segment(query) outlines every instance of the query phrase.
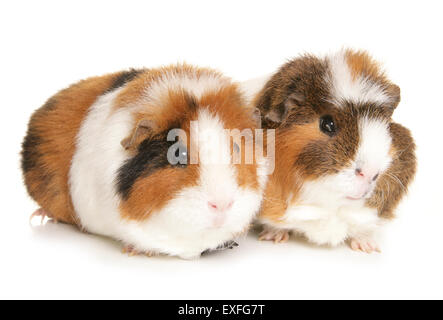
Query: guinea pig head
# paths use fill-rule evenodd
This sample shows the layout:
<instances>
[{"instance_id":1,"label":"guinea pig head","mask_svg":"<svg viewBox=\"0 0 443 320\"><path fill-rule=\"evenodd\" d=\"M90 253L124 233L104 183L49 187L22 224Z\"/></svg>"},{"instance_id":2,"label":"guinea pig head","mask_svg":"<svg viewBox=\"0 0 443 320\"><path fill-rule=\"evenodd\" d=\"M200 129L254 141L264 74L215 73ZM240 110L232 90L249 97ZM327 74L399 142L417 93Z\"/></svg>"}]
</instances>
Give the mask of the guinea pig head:
<instances>
[{"instance_id":1,"label":"guinea pig head","mask_svg":"<svg viewBox=\"0 0 443 320\"><path fill-rule=\"evenodd\" d=\"M301 181L310 186L312 196L318 197L327 191L336 198L351 200L358 200L370 197L379 176L385 172L391 161L391 149L390 122L392 113L400 100L400 91L397 86L389 82L377 64L366 53L345 50L322 59L312 56L305 56L294 60L283 66L280 70L268 83L268 95L259 99L259 107L265 115L264 120L278 124L279 129L276 138L276 155L282 154L284 165L291 169L294 174L302 177ZM277 163L276 168L283 165Z\"/></svg>"},{"instance_id":2,"label":"guinea pig head","mask_svg":"<svg viewBox=\"0 0 443 320\"><path fill-rule=\"evenodd\" d=\"M216 90L209 91L198 97L181 90L170 90L160 105L148 109L152 112L138 114L137 124L130 136L122 141L122 146L131 156L119 170L117 185L122 200L120 207L123 217L133 220L155 219L155 216L170 216L177 226L197 230L211 228L245 228L258 209L260 197L260 161L254 155L248 159L248 146L254 150L254 130L257 126L257 121L252 110L245 108L242 98L233 84Z\"/></svg>"}]
</instances>

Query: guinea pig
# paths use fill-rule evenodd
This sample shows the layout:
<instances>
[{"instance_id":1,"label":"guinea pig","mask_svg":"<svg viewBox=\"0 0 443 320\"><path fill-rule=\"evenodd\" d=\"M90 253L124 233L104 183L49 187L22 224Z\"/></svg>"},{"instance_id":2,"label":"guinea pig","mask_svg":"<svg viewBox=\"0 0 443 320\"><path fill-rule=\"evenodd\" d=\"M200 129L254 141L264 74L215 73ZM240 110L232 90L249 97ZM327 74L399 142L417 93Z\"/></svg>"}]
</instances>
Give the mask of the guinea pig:
<instances>
[{"instance_id":1,"label":"guinea pig","mask_svg":"<svg viewBox=\"0 0 443 320\"><path fill-rule=\"evenodd\" d=\"M187 65L175 65L167 67L125 71L83 80L57 93L32 115L22 147L22 166L25 184L30 195L41 207L35 214L75 225L88 232L120 240L131 254L137 253L174 255L187 259L199 257L201 253L221 247L246 231L259 209L266 180L266 159L256 157L248 164L243 156L236 164L230 161L248 143L255 143L254 135L242 133L257 128L257 116L253 109L246 108L244 99L237 85L216 71Z\"/></svg>"},{"instance_id":2,"label":"guinea pig","mask_svg":"<svg viewBox=\"0 0 443 320\"><path fill-rule=\"evenodd\" d=\"M259 239L280 242L288 241L290 232L301 234L316 244L335 246L347 241L353 249L369 253L380 250L374 238L378 227L394 217L394 210L405 193L416 172L415 144L409 130L391 120L391 116L400 101L400 89L388 79L378 63L365 52L347 49L324 57L304 55L285 64L274 74L264 81L264 85L256 95L253 104L261 110L263 128L276 128L275 139L275 170L268 180L262 207L257 221L265 227ZM252 87L246 82L243 89L251 95Z\"/></svg>"}]
</instances>

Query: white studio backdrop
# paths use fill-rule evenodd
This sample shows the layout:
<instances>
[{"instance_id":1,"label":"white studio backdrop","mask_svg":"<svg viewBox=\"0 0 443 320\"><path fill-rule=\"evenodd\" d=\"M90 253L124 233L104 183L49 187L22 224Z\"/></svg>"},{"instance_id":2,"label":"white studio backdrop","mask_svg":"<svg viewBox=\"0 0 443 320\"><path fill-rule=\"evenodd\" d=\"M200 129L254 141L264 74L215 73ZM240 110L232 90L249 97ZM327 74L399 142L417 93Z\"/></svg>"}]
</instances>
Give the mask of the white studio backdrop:
<instances>
[{"instance_id":1,"label":"white studio backdrop","mask_svg":"<svg viewBox=\"0 0 443 320\"><path fill-rule=\"evenodd\" d=\"M224 298L228 299L365 298L442 298L443 243L442 168L442 92L443 52L441 33L443 29L441 1L192 1L16 1L0 3L0 72L2 111L2 159L0 188L3 207L0 226L0 298ZM409 195L397 210L398 219L386 228L381 240L382 254L369 255L353 252L345 246L334 249L318 247L297 239L281 245L259 242L254 231L241 241L239 248L193 261L185 261L174 258L129 257L121 253L119 243L96 236L82 234L70 226L49 223L31 228L27 218L38 207L25 192L19 168L19 150L30 114L57 91L80 79L131 67L152 67L182 61L215 68L237 80L245 80L272 72L287 60L305 52L323 54L348 46L367 50L384 64L391 79L402 88L402 100L393 118L411 129L418 146L419 170Z\"/></svg>"}]
</instances>

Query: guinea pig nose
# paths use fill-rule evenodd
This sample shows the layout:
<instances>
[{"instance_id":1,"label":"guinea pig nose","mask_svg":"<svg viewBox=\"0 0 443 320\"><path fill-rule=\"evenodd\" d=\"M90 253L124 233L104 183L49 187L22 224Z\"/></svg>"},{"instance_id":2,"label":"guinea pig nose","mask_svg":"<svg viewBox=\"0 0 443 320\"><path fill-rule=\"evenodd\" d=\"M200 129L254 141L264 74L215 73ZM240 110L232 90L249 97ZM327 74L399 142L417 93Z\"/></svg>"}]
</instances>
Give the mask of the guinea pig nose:
<instances>
[{"instance_id":1,"label":"guinea pig nose","mask_svg":"<svg viewBox=\"0 0 443 320\"><path fill-rule=\"evenodd\" d=\"M356 170L355 168L355 174L358 176L364 177L364 174L361 168L357 168Z\"/></svg>"},{"instance_id":2,"label":"guinea pig nose","mask_svg":"<svg viewBox=\"0 0 443 320\"><path fill-rule=\"evenodd\" d=\"M232 206L234 201L232 200L228 201L218 201L216 202L212 201L208 201L208 206L212 209L222 212L223 212L230 209Z\"/></svg>"},{"instance_id":3,"label":"guinea pig nose","mask_svg":"<svg viewBox=\"0 0 443 320\"><path fill-rule=\"evenodd\" d=\"M369 181L375 181L379 176L379 172L378 172L375 174L374 174L370 171L369 170L365 172L360 168L356 168L358 169L355 169L355 174L358 176L362 177L366 177L368 180Z\"/></svg>"}]
</instances>

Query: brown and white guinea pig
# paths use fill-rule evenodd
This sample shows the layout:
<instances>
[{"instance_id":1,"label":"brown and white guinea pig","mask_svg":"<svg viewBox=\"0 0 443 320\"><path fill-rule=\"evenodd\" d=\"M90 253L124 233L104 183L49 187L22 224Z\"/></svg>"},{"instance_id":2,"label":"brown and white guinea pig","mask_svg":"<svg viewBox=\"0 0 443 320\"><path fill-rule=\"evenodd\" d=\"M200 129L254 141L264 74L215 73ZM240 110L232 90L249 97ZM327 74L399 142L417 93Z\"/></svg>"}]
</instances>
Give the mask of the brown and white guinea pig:
<instances>
[{"instance_id":1,"label":"brown and white guinea pig","mask_svg":"<svg viewBox=\"0 0 443 320\"><path fill-rule=\"evenodd\" d=\"M253 110L246 108L244 100L236 84L215 71L184 65L177 65L164 68L126 71L83 80L58 93L33 114L23 143L22 162L25 183L29 193L42 207L36 214L77 225L88 232L107 236L120 240L133 252L176 255L185 258L198 257L203 251L217 248L246 230L259 209L266 180L266 160L257 158L249 165L243 161L237 163L206 160L215 154L220 158L229 159L241 149L225 129L255 129L257 124ZM244 136L240 143L253 138Z\"/></svg>"},{"instance_id":2,"label":"brown and white guinea pig","mask_svg":"<svg viewBox=\"0 0 443 320\"><path fill-rule=\"evenodd\" d=\"M260 239L279 241L287 241L290 231L305 235L311 242L335 246L348 239L352 249L368 252L380 251L374 239L374 234L378 227L394 216L394 210L405 193L416 171L415 145L408 129L392 121L390 117L400 101L400 88L388 80L378 64L364 51L342 50L334 54L323 57L304 55L285 64L273 75L264 80L264 84L253 102L260 110L263 116L262 127L267 128L276 128L275 141L275 170L268 180L262 207L258 220L265 226ZM244 83L244 90L252 96L259 80Z\"/></svg>"}]
</instances>

